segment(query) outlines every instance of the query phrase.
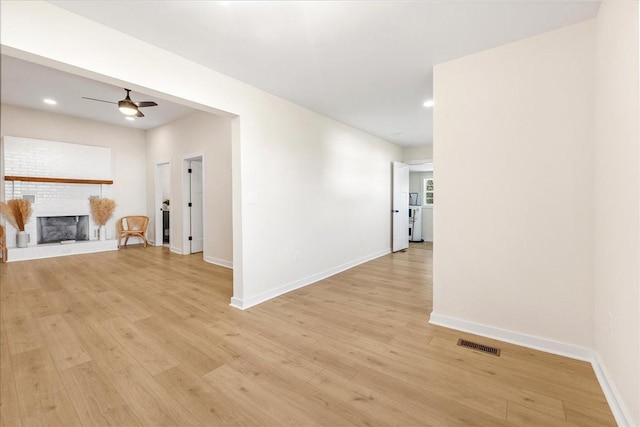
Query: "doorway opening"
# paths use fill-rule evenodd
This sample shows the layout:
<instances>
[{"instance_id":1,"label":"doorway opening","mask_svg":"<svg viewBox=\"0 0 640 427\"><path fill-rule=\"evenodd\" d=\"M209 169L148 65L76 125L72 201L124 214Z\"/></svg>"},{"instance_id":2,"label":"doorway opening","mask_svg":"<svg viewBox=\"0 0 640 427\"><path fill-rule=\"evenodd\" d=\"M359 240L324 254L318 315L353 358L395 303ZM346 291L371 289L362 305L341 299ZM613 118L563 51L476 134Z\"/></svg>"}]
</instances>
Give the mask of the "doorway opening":
<instances>
[{"instance_id":1,"label":"doorway opening","mask_svg":"<svg viewBox=\"0 0 640 427\"><path fill-rule=\"evenodd\" d=\"M189 157L184 159L183 167L184 173L183 200L186 200L185 208L183 217L185 242L183 246L185 254L203 253L204 249L204 179L203 156L198 155Z\"/></svg>"},{"instance_id":2,"label":"doorway opening","mask_svg":"<svg viewBox=\"0 0 640 427\"><path fill-rule=\"evenodd\" d=\"M154 210L155 214L154 227L154 245L170 247L171 243L171 222L170 217L171 197L171 162L164 162L156 163L155 180L155 203Z\"/></svg>"},{"instance_id":3,"label":"doorway opening","mask_svg":"<svg viewBox=\"0 0 640 427\"><path fill-rule=\"evenodd\" d=\"M417 234L411 236L410 242L433 242L433 209L435 201L434 196L436 191L433 172L433 160L424 160L422 161L409 161L409 192L412 197L410 204L410 213L416 215L411 217L410 224Z\"/></svg>"}]
</instances>

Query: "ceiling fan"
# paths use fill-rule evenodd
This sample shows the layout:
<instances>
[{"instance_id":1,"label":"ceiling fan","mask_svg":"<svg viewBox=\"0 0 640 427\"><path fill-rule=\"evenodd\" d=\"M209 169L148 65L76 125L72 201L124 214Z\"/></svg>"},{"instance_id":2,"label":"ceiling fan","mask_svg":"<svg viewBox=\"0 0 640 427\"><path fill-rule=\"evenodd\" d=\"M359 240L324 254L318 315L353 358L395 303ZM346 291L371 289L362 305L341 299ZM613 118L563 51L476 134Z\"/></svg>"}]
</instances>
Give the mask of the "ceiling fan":
<instances>
[{"instance_id":1,"label":"ceiling fan","mask_svg":"<svg viewBox=\"0 0 640 427\"><path fill-rule=\"evenodd\" d=\"M129 116L144 117L144 114L138 108L158 106L156 102L151 101L133 102L130 97L131 90L124 88L126 92L126 96L124 99L117 102L110 101L86 97L81 97L84 99L108 103L117 104L119 109L122 114Z\"/></svg>"}]
</instances>

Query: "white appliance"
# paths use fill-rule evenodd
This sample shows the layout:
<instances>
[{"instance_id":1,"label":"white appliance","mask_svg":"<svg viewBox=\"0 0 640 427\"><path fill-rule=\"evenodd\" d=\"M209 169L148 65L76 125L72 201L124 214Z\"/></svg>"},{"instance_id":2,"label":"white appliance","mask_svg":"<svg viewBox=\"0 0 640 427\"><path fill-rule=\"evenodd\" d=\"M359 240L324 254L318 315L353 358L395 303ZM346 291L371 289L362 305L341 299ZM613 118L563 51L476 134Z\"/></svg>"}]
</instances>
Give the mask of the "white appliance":
<instances>
[{"instance_id":1,"label":"white appliance","mask_svg":"<svg viewBox=\"0 0 640 427\"><path fill-rule=\"evenodd\" d=\"M422 242L422 206L409 205L409 240L413 242Z\"/></svg>"}]
</instances>

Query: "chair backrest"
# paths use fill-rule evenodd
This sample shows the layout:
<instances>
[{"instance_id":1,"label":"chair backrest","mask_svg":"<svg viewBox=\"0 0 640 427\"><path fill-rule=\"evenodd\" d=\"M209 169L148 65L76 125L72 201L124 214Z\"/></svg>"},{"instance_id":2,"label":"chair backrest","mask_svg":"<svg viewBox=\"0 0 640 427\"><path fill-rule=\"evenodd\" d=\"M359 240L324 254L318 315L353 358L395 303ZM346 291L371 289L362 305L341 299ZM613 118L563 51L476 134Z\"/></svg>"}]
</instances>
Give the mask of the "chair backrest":
<instances>
[{"instance_id":1,"label":"chair backrest","mask_svg":"<svg viewBox=\"0 0 640 427\"><path fill-rule=\"evenodd\" d=\"M146 231L149 220L148 216L128 216L120 218L120 229L123 231L139 231L143 232Z\"/></svg>"}]
</instances>

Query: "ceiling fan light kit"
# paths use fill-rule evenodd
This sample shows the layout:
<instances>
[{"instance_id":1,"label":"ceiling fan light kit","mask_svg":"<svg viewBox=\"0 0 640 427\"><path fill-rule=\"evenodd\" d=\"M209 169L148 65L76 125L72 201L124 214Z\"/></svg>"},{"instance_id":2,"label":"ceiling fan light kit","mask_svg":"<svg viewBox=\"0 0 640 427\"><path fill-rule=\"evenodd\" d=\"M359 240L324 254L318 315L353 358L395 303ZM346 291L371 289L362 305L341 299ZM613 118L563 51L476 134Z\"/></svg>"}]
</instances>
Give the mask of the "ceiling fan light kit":
<instances>
[{"instance_id":1,"label":"ceiling fan light kit","mask_svg":"<svg viewBox=\"0 0 640 427\"><path fill-rule=\"evenodd\" d=\"M125 101L119 101L118 103L118 107L121 113L125 114L126 115L136 115L139 111L135 105L129 102Z\"/></svg>"}]
</instances>

